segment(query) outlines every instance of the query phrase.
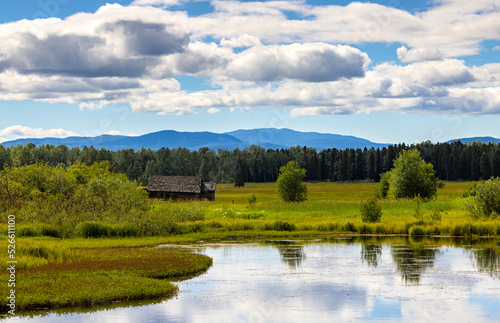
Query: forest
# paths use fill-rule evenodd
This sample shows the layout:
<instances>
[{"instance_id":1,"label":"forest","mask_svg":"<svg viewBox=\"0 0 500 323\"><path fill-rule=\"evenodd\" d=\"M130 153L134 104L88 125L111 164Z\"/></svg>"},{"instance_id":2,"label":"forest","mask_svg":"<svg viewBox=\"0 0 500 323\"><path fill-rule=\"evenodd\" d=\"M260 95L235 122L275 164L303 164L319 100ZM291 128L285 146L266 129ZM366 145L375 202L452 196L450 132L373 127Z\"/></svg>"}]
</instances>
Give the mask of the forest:
<instances>
[{"instance_id":1,"label":"forest","mask_svg":"<svg viewBox=\"0 0 500 323\"><path fill-rule=\"evenodd\" d=\"M64 145L55 146L51 145L36 146L31 143L24 146L10 147L0 146L0 170L10 166L18 166L42 163L64 168L81 163L88 165L108 160L113 172L124 173L131 180L137 181L142 185L147 185L149 175L158 175L201 176L204 181L215 181L219 183L233 183L236 174L242 175L245 182L273 182L277 179L280 167L293 160L306 170L306 181L333 181L337 182L354 181L379 181L381 174L391 169L394 160L402 150L417 148L421 153L422 158L433 165L438 178L442 180L460 181L485 179L500 176L500 144L475 142L471 143L463 143L455 141L451 143L433 143L427 141L413 145L397 144L380 149L330 149L319 151L313 148L296 146L287 149L275 150L254 146L244 149L214 151L207 148L191 151L185 148L168 149L164 148L155 151L147 148L138 150L128 149L113 151L86 146L81 149L77 147L71 149Z\"/></svg>"}]
</instances>

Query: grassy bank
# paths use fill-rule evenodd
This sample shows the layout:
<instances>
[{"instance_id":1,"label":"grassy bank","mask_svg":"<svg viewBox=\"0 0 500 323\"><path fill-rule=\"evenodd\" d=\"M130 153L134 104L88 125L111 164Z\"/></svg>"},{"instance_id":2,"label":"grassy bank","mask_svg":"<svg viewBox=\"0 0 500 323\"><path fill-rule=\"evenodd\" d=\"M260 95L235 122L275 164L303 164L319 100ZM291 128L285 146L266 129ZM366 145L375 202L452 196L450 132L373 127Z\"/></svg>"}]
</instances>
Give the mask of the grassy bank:
<instances>
[{"instance_id":1,"label":"grassy bank","mask_svg":"<svg viewBox=\"0 0 500 323\"><path fill-rule=\"evenodd\" d=\"M95 248L69 248L62 240L44 239L21 239L15 244L18 251L16 269L15 287L16 311L43 309L77 306L89 306L127 301L169 297L177 293L177 287L165 279L176 279L196 274L205 270L213 263L210 257L186 252L143 248L111 248L107 247ZM0 291L2 312L6 312L10 309L7 305L9 289L4 287ZM9 280L9 272L3 269L0 279L5 282Z\"/></svg>"}]
</instances>

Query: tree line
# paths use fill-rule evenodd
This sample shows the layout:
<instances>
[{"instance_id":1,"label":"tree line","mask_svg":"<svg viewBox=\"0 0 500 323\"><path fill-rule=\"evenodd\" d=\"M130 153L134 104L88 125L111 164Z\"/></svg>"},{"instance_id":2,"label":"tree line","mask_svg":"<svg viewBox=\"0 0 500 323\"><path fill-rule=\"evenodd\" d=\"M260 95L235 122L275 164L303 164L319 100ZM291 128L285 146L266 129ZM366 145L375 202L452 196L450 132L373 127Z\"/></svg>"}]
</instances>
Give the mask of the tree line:
<instances>
[{"instance_id":1,"label":"tree line","mask_svg":"<svg viewBox=\"0 0 500 323\"><path fill-rule=\"evenodd\" d=\"M245 149L223 150L214 151L207 148L191 151L185 148L162 148L155 151L145 147L139 150L128 149L113 151L86 146L82 148L75 147L71 149L64 145L44 145L36 146L31 143L23 146L9 147L0 146L0 170L10 166L17 166L47 163L54 167L66 167L81 163L88 165L105 161L110 163L112 171L126 174L129 179L146 186L150 175L189 176L201 176L204 181L233 182L236 174L240 172L245 182L273 182L277 180L280 167L285 165L290 161L296 161L306 172L306 181L380 181L380 175L390 170L396 157L403 151L414 148L419 150L423 159L433 165L437 177L442 180L477 180L500 176L500 144L475 142L471 143L454 142L450 143L433 143L427 141L413 145L398 144L376 149L329 149L318 151L314 148L298 146L280 150L266 149L255 145Z\"/></svg>"}]
</instances>

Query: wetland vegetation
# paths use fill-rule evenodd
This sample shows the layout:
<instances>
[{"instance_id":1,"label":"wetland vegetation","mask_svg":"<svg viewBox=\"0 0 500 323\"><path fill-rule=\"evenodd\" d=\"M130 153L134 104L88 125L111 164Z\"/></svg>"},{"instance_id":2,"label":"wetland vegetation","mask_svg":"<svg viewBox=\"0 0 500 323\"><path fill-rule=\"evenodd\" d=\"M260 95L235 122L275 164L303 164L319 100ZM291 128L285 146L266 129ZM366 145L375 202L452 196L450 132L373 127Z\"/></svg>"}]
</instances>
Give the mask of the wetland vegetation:
<instances>
[{"instance_id":1,"label":"wetland vegetation","mask_svg":"<svg viewBox=\"0 0 500 323\"><path fill-rule=\"evenodd\" d=\"M15 215L17 287L17 310L101 304L119 301L163 297L175 294L177 288L165 280L203 272L211 265L211 258L182 251L151 250L145 247L166 243L181 243L220 239L278 237L302 237L324 235L407 235L415 238L421 236L498 237L500 233L500 220L494 208L488 217L471 215L466 207L476 200L484 201L477 195L488 185L497 186L497 180L492 180L490 184L466 182L446 182L444 186L438 188L434 199L381 199L376 202L381 215L374 223L363 221L361 205L379 190L379 184L371 182L307 182L307 200L298 203L282 201L274 183L245 183L245 187L236 187L232 184L218 184L215 201L175 201L149 200L144 189L121 174L112 172L108 162L91 165L78 164L65 168L40 164L6 168L0 175L1 214L3 218L2 232L7 233L7 219L9 215ZM7 246L8 236L4 236L1 243L0 262L7 267ZM6 281L9 272L4 271L0 278ZM2 289L2 300L6 299L6 289ZM497 194L486 198L495 201ZM7 308L4 300L1 308Z\"/></svg>"}]
</instances>

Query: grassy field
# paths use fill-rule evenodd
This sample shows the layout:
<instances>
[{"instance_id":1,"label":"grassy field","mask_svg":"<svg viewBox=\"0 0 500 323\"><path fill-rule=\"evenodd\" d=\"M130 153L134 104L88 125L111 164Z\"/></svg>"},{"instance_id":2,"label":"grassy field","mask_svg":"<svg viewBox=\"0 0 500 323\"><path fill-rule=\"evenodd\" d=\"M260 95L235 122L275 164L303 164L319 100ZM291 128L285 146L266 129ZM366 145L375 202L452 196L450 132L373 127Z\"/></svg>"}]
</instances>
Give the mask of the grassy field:
<instances>
[{"instance_id":1,"label":"grassy field","mask_svg":"<svg viewBox=\"0 0 500 323\"><path fill-rule=\"evenodd\" d=\"M425 202L417 200L379 200L382 207L382 217L379 223L371 224L363 223L361 219L360 204L374 194L378 187L378 183L308 183L308 200L300 203L285 203L280 200L273 183L247 183L244 188L236 188L230 184L220 184L217 189L216 200L212 202L202 201L198 202L188 201L183 202L155 201L153 206L160 212L176 206L188 206L204 214L204 221L198 221L198 235L209 237L232 237L231 232L236 231L234 235L248 236L255 235L271 236L284 231L292 235L331 233L396 234L406 234L413 233L412 227L419 227L418 234L445 236L467 236L471 235L490 236L500 235L500 219L480 221L470 219L463 208L468 199L461 197L473 183L467 182L448 182L444 187L439 189L436 199ZM255 195L255 202L251 203L247 200Z\"/></svg>"}]
</instances>

